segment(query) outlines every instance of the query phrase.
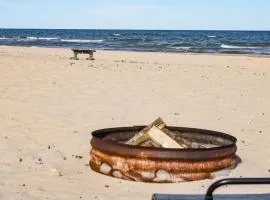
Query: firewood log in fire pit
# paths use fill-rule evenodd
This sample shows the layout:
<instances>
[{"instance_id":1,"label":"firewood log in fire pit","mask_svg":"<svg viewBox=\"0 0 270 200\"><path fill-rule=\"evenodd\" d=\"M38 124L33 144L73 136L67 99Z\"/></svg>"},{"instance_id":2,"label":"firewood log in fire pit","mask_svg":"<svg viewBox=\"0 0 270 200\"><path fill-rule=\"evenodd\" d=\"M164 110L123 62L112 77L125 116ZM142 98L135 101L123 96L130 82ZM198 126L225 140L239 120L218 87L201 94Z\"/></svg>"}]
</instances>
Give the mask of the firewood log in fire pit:
<instances>
[{"instance_id":1,"label":"firewood log in fire pit","mask_svg":"<svg viewBox=\"0 0 270 200\"><path fill-rule=\"evenodd\" d=\"M184 143L179 140L177 142L172 136L167 128L164 132L166 125L165 123L160 117L157 119L148 126L141 131L124 144L152 147L174 148L181 148L179 149L188 148L188 146Z\"/></svg>"},{"instance_id":2,"label":"firewood log in fire pit","mask_svg":"<svg viewBox=\"0 0 270 200\"><path fill-rule=\"evenodd\" d=\"M140 145L144 143L145 143L145 141L149 140L149 138L148 131L154 126L155 126L160 129L163 129L166 125L162 119L160 118L157 119L152 123L137 134L125 143L125 144L134 145Z\"/></svg>"}]
</instances>

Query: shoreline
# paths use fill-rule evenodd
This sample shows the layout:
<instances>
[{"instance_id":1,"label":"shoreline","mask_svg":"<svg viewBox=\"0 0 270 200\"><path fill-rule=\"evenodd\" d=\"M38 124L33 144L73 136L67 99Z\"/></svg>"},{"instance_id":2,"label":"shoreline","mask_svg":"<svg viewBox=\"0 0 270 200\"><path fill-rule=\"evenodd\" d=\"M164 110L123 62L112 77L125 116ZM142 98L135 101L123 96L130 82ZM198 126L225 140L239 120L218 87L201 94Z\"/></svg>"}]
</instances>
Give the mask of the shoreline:
<instances>
[{"instance_id":1,"label":"shoreline","mask_svg":"<svg viewBox=\"0 0 270 200\"><path fill-rule=\"evenodd\" d=\"M169 52L155 51L145 51L127 50L110 50L102 49L88 48L84 48L87 49L94 49L98 52L110 52L129 53L147 53L152 54L150 53L157 54L170 54L189 55L198 55L221 56L234 56L253 57L261 57L270 58L270 55L256 54L240 54L222 53L205 53L187 52L173 52L167 51ZM8 47L15 48L30 48L49 49L55 49L70 50L75 47L68 48L60 47L50 47L28 46L19 46L13 45L9 46L5 45L0 45L0 49L2 47L10 48Z\"/></svg>"}]
</instances>

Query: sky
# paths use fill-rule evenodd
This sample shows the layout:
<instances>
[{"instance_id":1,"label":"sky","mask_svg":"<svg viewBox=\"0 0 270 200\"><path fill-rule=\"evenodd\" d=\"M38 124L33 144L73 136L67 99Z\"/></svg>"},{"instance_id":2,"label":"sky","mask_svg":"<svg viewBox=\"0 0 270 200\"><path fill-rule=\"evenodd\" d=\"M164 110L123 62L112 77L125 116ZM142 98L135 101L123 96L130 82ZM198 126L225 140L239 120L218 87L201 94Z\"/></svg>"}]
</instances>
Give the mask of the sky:
<instances>
[{"instance_id":1,"label":"sky","mask_svg":"<svg viewBox=\"0 0 270 200\"><path fill-rule=\"evenodd\" d=\"M94 0L47 0L43 1L39 0L0 0L0 28L52 28L91 29L154 29L177 30L270 30L270 0Z\"/></svg>"}]
</instances>

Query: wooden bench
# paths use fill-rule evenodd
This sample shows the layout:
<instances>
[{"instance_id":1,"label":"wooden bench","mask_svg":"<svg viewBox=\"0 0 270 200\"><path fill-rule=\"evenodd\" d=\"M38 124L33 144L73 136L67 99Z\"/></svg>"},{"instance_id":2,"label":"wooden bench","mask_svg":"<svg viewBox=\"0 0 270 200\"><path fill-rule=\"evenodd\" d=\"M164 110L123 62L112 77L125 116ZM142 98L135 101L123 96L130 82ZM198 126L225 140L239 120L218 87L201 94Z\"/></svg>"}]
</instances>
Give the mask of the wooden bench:
<instances>
[{"instance_id":1,"label":"wooden bench","mask_svg":"<svg viewBox=\"0 0 270 200\"><path fill-rule=\"evenodd\" d=\"M79 60L78 59L78 54L89 54L89 58L86 59L90 60L95 60L93 56L93 53L97 51L96 50L90 49L72 49L74 56L69 59Z\"/></svg>"}]
</instances>

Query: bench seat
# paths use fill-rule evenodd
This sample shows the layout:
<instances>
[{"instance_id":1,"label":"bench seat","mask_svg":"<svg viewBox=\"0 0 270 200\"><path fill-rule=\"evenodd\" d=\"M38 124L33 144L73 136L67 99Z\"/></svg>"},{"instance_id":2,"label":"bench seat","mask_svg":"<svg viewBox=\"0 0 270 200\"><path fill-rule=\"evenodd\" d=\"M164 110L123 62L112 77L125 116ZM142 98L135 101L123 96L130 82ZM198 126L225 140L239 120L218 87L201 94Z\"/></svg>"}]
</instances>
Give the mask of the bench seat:
<instances>
[{"instance_id":1,"label":"bench seat","mask_svg":"<svg viewBox=\"0 0 270 200\"><path fill-rule=\"evenodd\" d=\"M97 51L93 49L72 49L74 56L70 58L73 59L78 60L78 54L89 54L89 58L86 59L90 60L94 60L93 53Z\"/></svg>"}]
</instances>

